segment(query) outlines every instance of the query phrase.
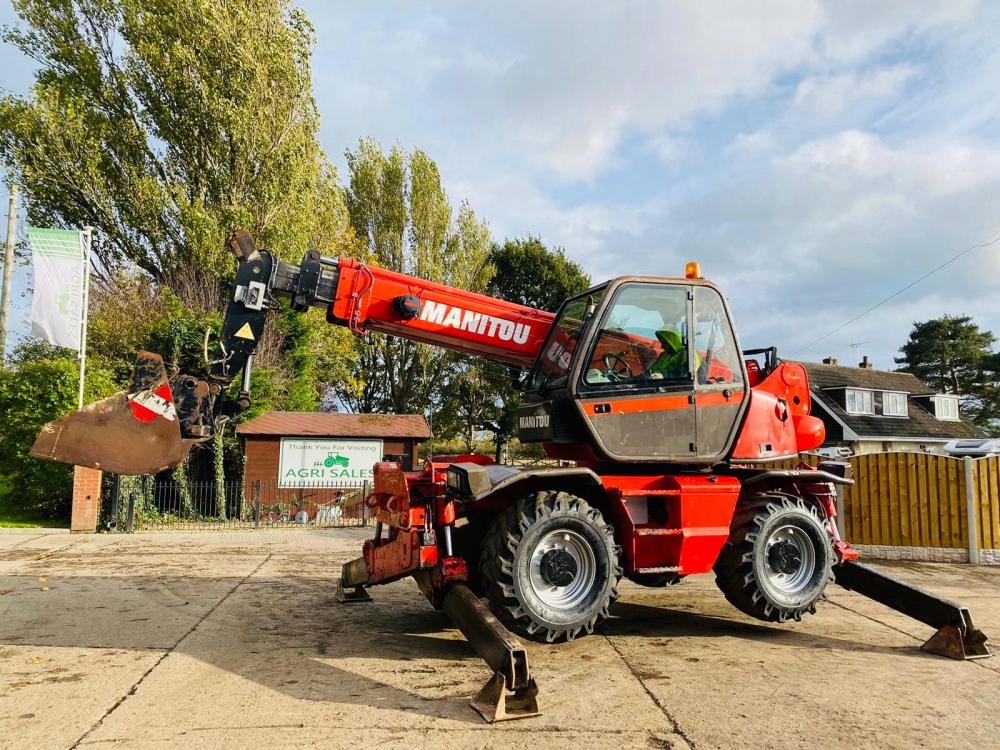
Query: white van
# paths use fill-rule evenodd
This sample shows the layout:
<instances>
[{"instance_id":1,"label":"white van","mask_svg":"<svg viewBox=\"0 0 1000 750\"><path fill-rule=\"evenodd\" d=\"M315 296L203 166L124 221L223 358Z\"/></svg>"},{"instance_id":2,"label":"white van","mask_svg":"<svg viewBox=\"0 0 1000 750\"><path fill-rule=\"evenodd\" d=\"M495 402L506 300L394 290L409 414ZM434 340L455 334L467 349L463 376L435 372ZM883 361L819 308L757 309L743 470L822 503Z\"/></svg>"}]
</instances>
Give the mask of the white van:
<instances>
[{"instance_id":1,"label":"white van","mask_svg":"<svg viewBox=\"0 0 1000 750\"><path fill-rule=\"evenodd\" d=\"M984 438L986 439L958 439L948 442L944 447L944 454L955 457L968 457L977 458L995 455L1000 455L1000 439Z\"/></svg>"}]
</instances>

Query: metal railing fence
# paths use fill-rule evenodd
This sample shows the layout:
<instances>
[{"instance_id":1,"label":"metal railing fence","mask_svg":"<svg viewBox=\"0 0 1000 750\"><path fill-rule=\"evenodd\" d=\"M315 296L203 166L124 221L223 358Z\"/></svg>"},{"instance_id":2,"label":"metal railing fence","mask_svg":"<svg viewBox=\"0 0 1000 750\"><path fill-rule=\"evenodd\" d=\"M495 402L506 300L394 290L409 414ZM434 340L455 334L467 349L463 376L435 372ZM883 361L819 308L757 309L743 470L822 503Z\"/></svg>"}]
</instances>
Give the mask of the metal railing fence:
<instances>
[{"instance_id":1,"label":"metal railing fence","mask_svg":"<svg viewBox=\"0 0 1000 750\"><path fill-rule=\"evenodd\" d=\"M368 525L369 513L364 501L369 491L368 482L305 484L294 487L283 487L274 482L257 481L251 484L235 481L218 482L192 481L183 483L151 477L116 478L107 487L103 504L103 526L109 531L121 533L155 530L209 530L275 528L297 529L363 526Z\"/></svg>"}]
</instances>

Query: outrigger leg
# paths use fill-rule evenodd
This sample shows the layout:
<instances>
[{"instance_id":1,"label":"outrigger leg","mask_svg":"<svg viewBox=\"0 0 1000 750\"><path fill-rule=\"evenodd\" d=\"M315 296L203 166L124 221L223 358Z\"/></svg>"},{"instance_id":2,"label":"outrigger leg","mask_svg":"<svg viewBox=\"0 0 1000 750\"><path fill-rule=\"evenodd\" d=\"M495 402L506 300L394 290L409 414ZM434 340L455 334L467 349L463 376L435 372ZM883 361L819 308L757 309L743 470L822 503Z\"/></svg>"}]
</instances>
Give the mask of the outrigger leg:
<instances>
[{"instance_id":1,"label":"outrigger leg","mask_svg":"<svg viewBox=\"0 0 1000 750\"><path fill-rule=\"evenodd\" d=\"M538 688L529 670L526 650L514 635L509 632L472 592L465 584L456 582L449 585L442 599L441 607L481 657L493 671L493 675L469 704L489 723L532 717L540 715L537 703Z\"/></svg>"},{"instance_id":2,"label":"outrigger leg","mask_svg":"<svg viewBox=\"0 0 1000 750\"><path fill-rule=\"evenodd\" d=\"M494 673L475 697L470 701L470 705L489 723L540 716L537 701L538 689L535 680L531 677L525 648L482 603L462 580L445 583L443 592L435 583L433 571L420 570L412 573L420 589L436 608L443 610ZM364 557L345 563L337 588L336 599L342 602L370 600L365 586L369 579L369 570Z\"/></svg>"},{"instance_id":3,"label":"outrigger leg","mask_svg":"<svg viewBox=\"0 0 1000 750\"><path fill-rule=\"evenodd\" d=\"M834 569L837 584L883 604L888 607L937 629L935 633L920 647L925 651L957 660L985 658L990 656L986 635L975 627L968 608L891 577L863 564L848 560Z\"/></svg>"},{"instance_id":4,"label":"outrigger leg","mask_svg":"<svg viewBox=\"0 0 1000 750\"><path fill-rule=\"evenodd\" d=\"M341 578L338 580L335 592L335 597L338 602L343 603L367 601L373 601L364 584L369 580L369 574L367 564L364 558L358 558L347 563L343 566Z\"/></svg>"}]
</instances>

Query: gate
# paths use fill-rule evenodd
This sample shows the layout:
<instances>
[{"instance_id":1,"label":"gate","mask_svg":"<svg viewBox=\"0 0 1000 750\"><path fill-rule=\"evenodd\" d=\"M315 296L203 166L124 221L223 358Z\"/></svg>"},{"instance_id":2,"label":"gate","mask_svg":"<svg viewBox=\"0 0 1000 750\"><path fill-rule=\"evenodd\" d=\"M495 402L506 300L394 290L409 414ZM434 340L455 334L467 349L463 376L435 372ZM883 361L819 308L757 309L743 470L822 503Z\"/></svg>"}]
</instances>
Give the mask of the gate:
<instances>
[{"instance_id":1,"label":"gate","mask_svg":"<svg viewBox=\"0 0 1000 750\"><path fill-rule=\"evenodd\" d=\"M370 517L364 500L368 493L368 481L287 488L259 481L248 487L242 482L179 482L152 477L116 477L111 478L102 500L102 526L110 532L129 533L137 531L256 529L306 529L367 526Z\"/></svg>"}]
</instances>

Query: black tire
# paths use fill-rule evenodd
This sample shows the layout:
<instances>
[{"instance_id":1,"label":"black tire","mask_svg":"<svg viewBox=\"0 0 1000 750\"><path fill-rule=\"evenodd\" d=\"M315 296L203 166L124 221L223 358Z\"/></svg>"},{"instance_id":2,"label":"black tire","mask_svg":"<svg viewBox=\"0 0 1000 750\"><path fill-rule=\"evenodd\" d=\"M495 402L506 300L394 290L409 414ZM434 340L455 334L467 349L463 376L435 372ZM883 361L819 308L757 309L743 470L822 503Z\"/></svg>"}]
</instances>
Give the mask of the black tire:
<instances>
[{"instance_id":1,"label":"black tire","mask_svg":"<svg viewBox=\"0 0 1000 750\"><path fill-rule=\"evenodd\" d=\"M814 508L797 497L782 495L752 497L738 506L731 533L714 566L717 585L729 602L742 612L761 620L772 622L799 621L804 613L814 614L828 583L833 580L832 566L835 558L831 533Z\"/></svg>"},{"instance_id":2,"label":"black tire","mask_svg":"<svg viewBox=\"0 0 1000 750\"><path fill-rule=\"evenodd\" d=\"M496 519L485 538L479 565L482 586L494 614L511 630L525 637L552 642L562 639L572 640L582 632L588 634L608 615L608 608L618 597L617 584L622 572L612 527L605 522L601 513L582 499L565 492L543 491L531 495L508 509Z\"/></svg>"}]
</instances>

